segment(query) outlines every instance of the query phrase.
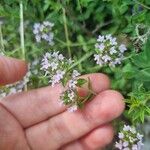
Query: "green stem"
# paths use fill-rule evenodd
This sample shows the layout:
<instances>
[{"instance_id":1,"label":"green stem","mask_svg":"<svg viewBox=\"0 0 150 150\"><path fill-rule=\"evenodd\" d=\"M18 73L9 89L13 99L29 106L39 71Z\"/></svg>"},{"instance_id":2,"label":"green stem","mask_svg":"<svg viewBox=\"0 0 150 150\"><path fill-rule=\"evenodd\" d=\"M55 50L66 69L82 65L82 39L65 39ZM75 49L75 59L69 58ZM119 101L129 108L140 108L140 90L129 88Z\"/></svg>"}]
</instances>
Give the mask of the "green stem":
<instances>
[{"instance_id":1,"label":"green stem","mask_svg":"<svg viewBox=\"0 0 150 150\"><path fill-rule=\"evenodd\" d=\"M145 8L149 10L150 10L150 7L149 7L146 5L136 0L135 2Z\"/></svg>"},{"instance_id":2,"label":"green stem","mask_svg":"<svg viewBox=\"0 0 150 150\"><path fill-rule=\"evenodd\" d=\"M82 101L83 104L91 99L91 97L96 96L96 94L90 93L89 93L86 98Z\"/></svg>"},{"instance_id":3,"label":"green stem","mask_svg":"<svg viewBox=\"0 0 150 150\"><path fill-rule=\"evenodd\" d=\"M83 16L82 7L81 8L80 0L77 0L78 5L79 9L81 15ZM83 25L85 28L85 21L83 19L82 23L83 21Z\"/></svg>"},{"instance_id":4,"label":"green stem","mask_svg":"<svg viewBox=\"0 0 150 150\"><path fill-rule=\"evenodd\" d=\"M103 66L97 65L91 68L87 68L87 71L94 73L94 72L98 72L102 67Z\"/></svg>"},{"instance_id":5,"label":"green stem","mask_svg":"<svg viewBox=\"0 0 150 150\"><path fill-rule=\"evenodd\" d=\"M64 45L65 45L67 44L63 41L55 37L55 40L60 43Z\"/></svg>"},{"instance_id":6,"label":"green stem","mask_svg":"<svg viewBox=\"0 0 150 150\"><path fill-rule=\"evenodd\" d=\"M88 92L94 95L95 97L97 94L97 93L90 89L87 89L87 93Z\"/></svg>"},{"instance_id":7,"label":"green stem","mask_svg":"<svg viewBox=\"0 0 150 150\"><path fill-rule=\"evenodd\" d=\"M87 53L76 62L69 68L69 70L73 68L88 58L92 55L93 55L94 52L92 51L88 53Z\"/></svg>"},{"instance_id":8,"label":"green stem","mask_svg":"<svg viewBox=\"0 0 150 150\"><path fill-rule=\"evenodd\" d=\"M4 47L4 43L2 31L2 25L0 23L0 47L1 45L0 49L3 54L5 51Z\"/></svg>"},{"instance_id":9,"label":"green stem","mask_svg":"<svg viewBox=\"0 0 150 150\"><path fill-rule=\"evenodd\" d=\"M21 0L20 5L20 40L22 55L22 59L25 60L25 51L24 38L24 24L23 11L23 5ZM24 90L27 91L27 85L25 85Z\"/></svg>"},{"instance_id":10,"label":"green stem","mask_svg":"<svg viewBox=\"0 0 150 150\"><path fill-rule=\"evenodd\" d=\"M63 17L64 27L66 40L68 52L69 57L71 58L71 53L70 44L68 30L67 26L66 13L64 8L62 8L63 12Z\"/></svg>"},{"instance_id":11,"label":"green stem","mask_svg":"<svg viewBox=\"0 0 150 150\"><path fill-rule=\"evenodd\" d=\"M23 5L21 0L20 5L20 40L22 55L22 59L25 60L25 52L24 39L24 28L23 15Z\"/></svg>"},{"instance_id":12,"label":"green stem","mask_svg":"<svg viewBox=\"0 0 150 150\"><path fill-rule=\"evenodd\" d=\"M131 54L130 56L122 58L124 59L122 60L126 60L132 58L133 56L137 56L135 54Z\"/></svg>"},{"instance_id":13,"label":"green stem","mask_svg":"<svg viewBox=\"0 0 150 150\"><path fill-rule=\"evenodd\" d=\"M90 45L96 43L94 42L90 42L88 43L74 43L70 44L70 47L76 47L86 45Z\"/></svg>"}]
</instances>

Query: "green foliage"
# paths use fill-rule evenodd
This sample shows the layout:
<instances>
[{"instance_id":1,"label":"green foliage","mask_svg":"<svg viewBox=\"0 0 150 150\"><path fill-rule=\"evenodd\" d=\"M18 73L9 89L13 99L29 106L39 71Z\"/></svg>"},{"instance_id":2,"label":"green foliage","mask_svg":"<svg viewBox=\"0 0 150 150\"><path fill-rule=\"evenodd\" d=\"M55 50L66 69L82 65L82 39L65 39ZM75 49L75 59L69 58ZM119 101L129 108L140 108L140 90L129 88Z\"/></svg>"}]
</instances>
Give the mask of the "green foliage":
<instances>
[{"instance_id":1,"label":"green foliage","mask_svg":"<svg viewBox=\"0 0 150 150\"><path fill-rule=\"evenodd\" d=\"M140 86L139 86L136 91L134 91L127 96L129 96L128 99L126 99L127 106L128 108L125 113L126 117L130 119L133 124L142 123L144 123L145 118L148 116L150 116L150 91L148 92L144 91L146 90L144 89Z\"/></svg>"},{"instance_id":2,"label":"green foliage","mask_svg":"<svg viewBox=\"0 0 150 150\"><path fill-rule=\"evenodd\" d=\"M136 80L137 79L144 82L146 81L150 81L150 39L148 39L146 44L144 46L143 51L139 54L133 57L132 59L133 63L137 66L138 70L136 73L135 78L136 76Z\"/></svg>"},{"instance_id":3,"label":"green foliage","mask_svg":"<svg viewBox=\"0 0 150 150\"><path fill-rule=\"evenodd\" d=\"M78 78L76 86L77 85L78 87L82 87L86 82L87 84L87 80L85 79L79 79Z\"/></svg>"},{"instance_id":4,"label":"green foliage","mask_svg":"<svg viewBox=\"0 0 150 150\"><path fill-rule=\"evenodd\" d=\"M112 84L112 88L121 91L126 99L127 106L126 108L125 117L134 123L144 122L145 117L150 115L149 95L150 85L150 38L146 43L142 41L144 35L144 39L148 39L150 28L149 30L150 22L150 0L75 0L77 1L62 0L58 1L54 0L23 0L24 12L24 20L25 42L26 61L30 63L34 60L41 58L45 52L53 50L58 50L67 57L71 54L72 58L76 61L73 66L83 74L98 72L106 73L111 78ZM21 58L22 54L20 45L19 26L20 19L19 16L19 0L0 0L0 21L4 20L2 25L0 26L2 30L0 45L0 50L3 50L6 55L14 57ZM123 64L115 68L111 68L107 66L102 67L95 65L95 63L92 56L94 51L94 45L99 34L107 34L111 33L119 39L120 43L126 44L128 48ZM43 43L36 43L32 31L34 23L43 21L46 20L54 23L54 41L55 43L53 47ZM46 85L47 81L44 77L34 75L31 79L31 83L27 86L30 88L35 88ZM88 82L83 79L78 79L78 85L79 87ZM137 26L141 25L147 28L147 30L143 29L137 32ZM93 94L89 93L86 100L90 100ZM144 89L141 88L137 89L137 87L142 84ZM91 88L90 81L88 83L89 90ZM63 84L66 85L67 81L63 81ZM79 106L83 106L80 100ZM38 68L40 68L40 64L38 64ZM67 97L65 97L67 104Z\"/></svg>"}]
</instances>

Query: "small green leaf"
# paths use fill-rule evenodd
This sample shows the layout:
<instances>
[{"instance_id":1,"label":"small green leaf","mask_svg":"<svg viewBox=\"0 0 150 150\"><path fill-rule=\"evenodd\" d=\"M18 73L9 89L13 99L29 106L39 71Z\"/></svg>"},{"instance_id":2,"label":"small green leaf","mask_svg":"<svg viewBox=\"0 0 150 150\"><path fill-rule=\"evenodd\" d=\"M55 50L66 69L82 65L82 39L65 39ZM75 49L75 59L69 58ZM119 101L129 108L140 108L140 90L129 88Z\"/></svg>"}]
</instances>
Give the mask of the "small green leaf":
<instances>
[{"instance_id":1,"label":"small green leaf","mask_svg":"<svg viewBox=\"0 0 150 150\"><path fill-rule=\"evenodd\" d=\"M145 109L148 114L149 116L150 114L150 108L149 107L145 107L147 108Z\"/></svg>"},{"instance_id":2,"label":"small green leaf","mask_svg":"<svg viewBox=\"0 0 150 150\"><path fill-rule=\"evenodd\" d=\"M138 72L136 76L137 79L143 81L150 81L150 68L145 68L147 69L143 69Z\"/></svg>"},{"instance_id":3,"label":"small green leaf","mask_svg":"<svg viewBox=\"0 0 150 150\"><path fill-rule=\"evenodd\" d=\"M87 80L85 79L79 79L78 78L76 86L77 85L78 87L82 87L86 82L87 84Z\"/></svg>"},{"instance_id":4,"label":"small green leaf","mask_svg":"<svg viewBox=\"0 0 150 150\"><path fill-rule=\"evenodd\" d=\"M142 52L142 53L139 54L133 57L132 60L135 65L140 68L145 68L150 66L150 62L149 59L146 54Z\"/></svg>"},{"instance_id":5,"label":"small green leaf","mask_svg":"<svg viewBox=\"0 0 150 150\"><path fill-rule=\"evenodd\" d=\"M143 124L144 122L144 117L145 119L144 110L141 110L140 113L140 119Z\"/></svg>"}]
</instances>

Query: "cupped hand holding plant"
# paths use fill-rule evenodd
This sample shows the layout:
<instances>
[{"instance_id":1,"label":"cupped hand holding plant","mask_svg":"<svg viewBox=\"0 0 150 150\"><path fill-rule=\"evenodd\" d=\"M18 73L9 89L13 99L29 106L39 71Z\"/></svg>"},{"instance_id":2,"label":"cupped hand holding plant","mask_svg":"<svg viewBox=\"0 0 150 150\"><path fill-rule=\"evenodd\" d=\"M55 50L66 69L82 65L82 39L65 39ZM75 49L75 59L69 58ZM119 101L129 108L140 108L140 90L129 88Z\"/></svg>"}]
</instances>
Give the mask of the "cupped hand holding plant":
<instances>
[{"instance_id":1,"label":"cupped hand holding plant","mask_svg":"<svg viewBox=\"0 0 150 150\"><path fill-rule=\"evenodd\" d=\"M0 103L0 130L1 134L0 149L5 149L26 150L30 149L35 150L53 150L60 149L69 150L73 149L84 150L102 148L112 141L114 132L110 122L121 114L124 108L124 104L122 95L116 91L110 90L110 82L107 76L103 74L98 73L92 74L84 75L78 78L88 80L89 78L93 92L98 94L92 98L92 101L87 102L83 109L79 109L73 113L69 113L67 110L67 106L60 105L59 100L64 90L64 88L61 84L57 84L52 87L46 87L38 89L20 93L5 97ZM26 72L27 68L26 64L22 61L6 57L0 56L0 82L2 85L6 84L11 83L23 77ZM78 94L86 94L86 90L78 88Z\"/></svg>"}]
</instances>

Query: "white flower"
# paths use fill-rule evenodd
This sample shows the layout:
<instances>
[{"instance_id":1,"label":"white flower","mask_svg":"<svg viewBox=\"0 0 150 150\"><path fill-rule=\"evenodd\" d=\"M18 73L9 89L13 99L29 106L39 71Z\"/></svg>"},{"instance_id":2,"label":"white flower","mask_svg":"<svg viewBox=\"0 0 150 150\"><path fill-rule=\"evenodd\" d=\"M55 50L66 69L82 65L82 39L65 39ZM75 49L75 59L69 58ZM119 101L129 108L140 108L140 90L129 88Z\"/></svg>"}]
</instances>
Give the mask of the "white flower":
<instances>
[{"instance_id":1,"label":"white flower","mask_svg":"<svg viewBox=\"0 0 150 150\"><path fill-rule=\"evenodd\" d=\"M143 137L144 136L138 133L137 136L138 139L141 140L142 140Z\"/></svg>"},{"instance_id":2,"label":"white flower","mask_svg":"<svg viewBox=\"0 0 150 150\"><path fill-rule=\"evenodd\" d=\"M136 133L136 129L132 127L131 129L130 127L130 131L134 134Z\"/></svg>"},{"instance_id":3,"label":"white flower","mask_svg":"<svg viewBox=\"0 0 150 150\"><path fill-rule=\"evenodd\" d=\"M41 67L41 71L42 69L45 73L45 76L49 76L47 77L51 80L48 82L50 82L52 86L53 86L58 83L60 83L65 76L65 74L67 70L71 64L70 65L70 60L66 59L63 55L59 53L59 51L56 52L46 53L43 58L42 60Z\"/></svg>"},{"instance_id":4,"label":"white flower","mask_svg":"<svg viewBox=\"0 0 150 150\"><path fill-rule=\"evenodd\" d=\"M104 60L100 59L100 56L96 54L94 54L94 60L96 61L96 65L97 64L101 66L102 66L104 62L102 61Z\"/></svg>"},{"instance_id":5,"label":"white flower","mask_svg":"<svg viewBox=\"0 0 150 150\"><path fill-rule=\"evenodd\" d=\"M128 125L124 125L123 131L129 131L130 130L130 126Z\"/></svg>"},{"instance_id":6,"label":"white flower","mask_svg":"<svg viewBox=\"0 0 150 150\"><path fill-rule=\"evenodd\" d=\"M124 125L122 132L119 132L118 136L119 138L119 142L116 142L116 143L115 147L119 149L120 150L142 150L143 143L142 142L142 138L143 136L137 132L135 128L128 125Z\"/></svg>"},{"instance_id":7,"label":"white flower","mask_svg":"<svg viewBox=\"0 0 150 150\"><path fill-rule=\"evenodd\" d=\"M111 55L117 53L117 52L114 46L110 48L110 53Z\"/></svg>"},{"instance_id":8,"label":"white flower","mask_svg":"<svg viewBox=\"0 0 150 150\"><path fill-rule=\"evenodd\" d=\"M111 57L107 55L103 55L105 56L102 56L102 59L105 63L111 60Z\"/></svg>"},{"instance_id":9,"label":"white flower","mask_svg":"<svg viewBox=\"0 0 150 150\"><path fill-rule=\"evenodd\" d=\"M105 47L106 46L102 43L103 44L98 45L98 49L101 51L103 51Z\"/></svg>"},{"instance_id":10,"label":"white flower","mask_svg":"<svg viewBox=\"0 0 150 150\"><path fill-rule=\"evenodd\" d=\"M69 88L74 89L76 88L77 80L71 79L73 80L69 80L69 86L68 84Z\"/></svg>"},{"instance_id":11,"label":"white flower","mask_svg":"<svg viewBox=\"0 0 150 150\"><path fill-rule=\"evenodd\" d=\"M117 136L121 139L125 138L124 137L124 134L123 133L119 133L119 136Z\"/></svg>"},{"instance_id":12,"label":"white flower","mask_svg":"<svg viewBox=\"0 0 150 150\"><path fill-rule=\"evenodd\" d=\"M49 65L52 69L52 71L56 70L58 67L58 63L53 62L50 64ZM47 66L48 66L48 65L47 64Z\"/></svg>"},{"instance_id":13,"label":"white flower","mask_svg":"<svg viewBox=\"0 0 150 150\"><path fill-rule=\"evenodd\" d=\"M109 40L113 39L112 38L112 36L113 35L110 34L106 35L106 39Z\"/></svg>"},{"instance_id":14,"label":"white flower","mask_svg":"<svg viewBox=\"0 0 150 150\"><path fill-rule=\"evenodd\" d=\"M79 108L75 105L74 105L68 108L69 113L70 112L74 112Z\"/></svg>"},{"instance_id":15,"label":"white flower","mask_svg":"<svg viewBox=\"0 0 150 150\"><path fill-rule=\"evenodd\" d=\"M47 42L48 42L49 45L53 45L54 43L53 41L54 35L52 31L52 27L55 25L53 23L46 21L42 22L44 23L35 23L33 27L33 32L35 36L35 38L37 42L41 42L43 40Z\"/></svg>"},{"instance_id":16,"label":"white flower","mask_svg":"<svg viewBox=\"0 0 150 150\"><path fill-rule=\"evenodd\" d=\"M102 43L100 44L96 43L95 45L95 49L96 47L99 51L103 51L105 47L106 46Z\"/></svg>"},{"instance_id":17,"label":"white flower","mask_svg":"<svg viewBox=\"0 0 150 150\"><path fill-rule=\"evenodd\" d=\"M53 27L54 25L55 24L47 21L45 21L42 23L46 26L48 26Z\"/></svg>"},{"instance_id":18,"label":"white flower","mask_svg":"<svg viewBox=\"0 0 150 150\"><path fill-rule=\"evenodd\" d=\"M121 64L122 61L124 57L124 53L127 49L124 44L119 45L117 42L117 39L110 34L103 36L99 35L97 41L97 43L95 45L96 53L98 54L94 54L94 60L97 62L95 63L101 65L99 66L106 65L114 67L119 64Z\"/></svg>"},{"instance_id":19,"label":"white flower","mask_svg":"<svg viewBox=\"0 0 150 150\"><path fill-rule=\"evenodd\" d=\"M111 38L110 41L110 43L112 46L117 45L116 38Z\"/></svg>"},{"instance_id":20,"label":"white flower","mask_svg":"<svg viewBox=\"0 0 150 150\"><path fill-rule=\"evenodd\" d=\"M40 27L40 23L35 23L33 27L33 32L34 34L38 34L39 32Z\"/></svg>"},{"instance_id":21,"label":"white flower","mask_svg":"<svg viewBox=\"0 0 150 150\"><path fill-rule=\"evenodd\" d=\"M79 76L80 74L77 70L73 70L72 77L73 78L75 78Z\"/></svg>"},{"instance_id":22,"label":"white flower","mask_svg":"<svg viewBox=\"0 0 150 150\"><path fill-rule=\"evenodd\" d=\"M126 141L124 141L123 144L124 147L126 147L130 144Z\"/></svg>"},{"instance_id":23,"label":"white flower","mask_svg":"<svg viewBox=\"0 0 150 150\"><path fill-rule=\"evenodd\" d=\"M61 54L59 54L58 58L59 60L63 60L64 58L65 57Z\"/></svg>"},{"instance_id":24,"label":"white flower","mask_svg":"<svg viewBox=\"0 0 150 150\"><path fill-rule=\"evenodd\" d=\"M120 52L123 53L127 50L126 46L123 44L122 43L119 47Z\"/></svg>"},{"instance_id":25,"label":"white flower","mask_svg":"<svg viewBox=\"0 0 150 150\"><path fill-rule=\"evenodd\" d=\"M53 75L51 80L50 81L50 82L52 85L53 86L58 83L59 83L62 78L63 80L63 77L65 73L65 71L57 70L55 75Z\"/></svg>"},{"instance_id":26,"label":"white flower","mask_svg":"<svg viewBox=\"0 0 150 150\"><path fill-rule=\"evenodd\" d=\"M133 145L132 148L132 150L138 150L138 146L137 145Z\"/></svg>"},{"instance_id":27,"label":"white flower","mask_svg":"<svg viewBox=\"0 0 150 150\"><path fill-rule=\"evenodd\" d=\"M99 35L97 41L99 42L103 42L104 40L104 36Z\"/></svg>"},{"instance_id":28,"label":"white flower","mask_svg":"<svg viewBox=\"0 0 150 150\"><path fill-rule=\"evenodd\" d=\"M120 143L116 142L115 147L119 149L120 150L122 150L123 146L121 141L119 142Z\"/></svg>"},{"instance_id":29,"label":"white flower","mask_svg":"<svg viewBox=\"0 0 150 150\"><path fill-rule=\"evenodd\" d=\"M59 51L55 52L51 53L53 54L48 53L50 58L50 56L51 56L57 59L59 55Z\"/></svg>"},{"instance_id":30,"label":"white flower","mask_svg":"<svg viewBox=\"0 0 150 150\"><path fill-rule=\"evenodd\" d=\"M41 42L41 37L38 33L35 37L37 42Z\"/></svg>"}]
</instances>

